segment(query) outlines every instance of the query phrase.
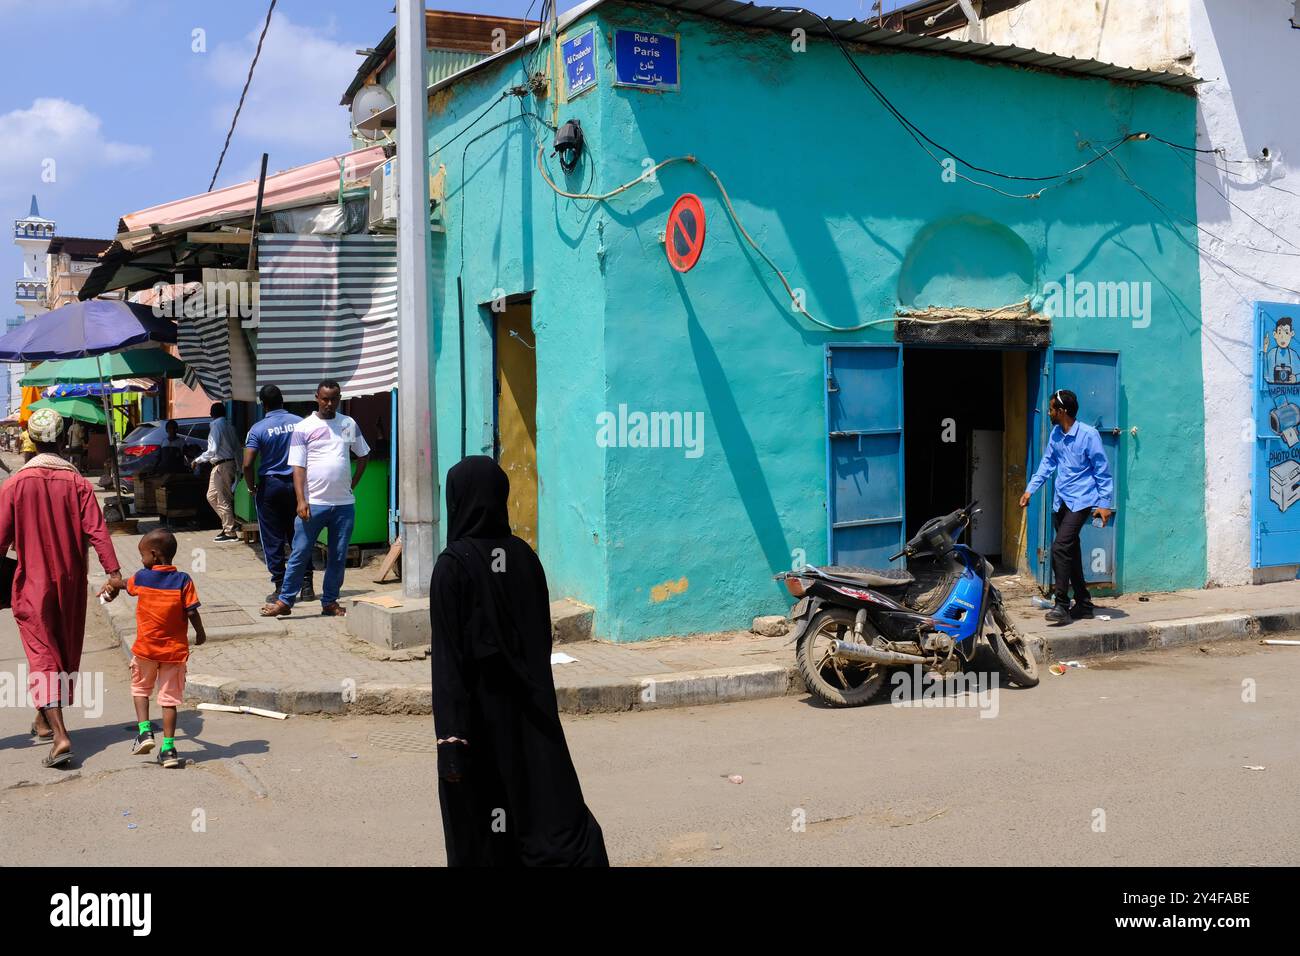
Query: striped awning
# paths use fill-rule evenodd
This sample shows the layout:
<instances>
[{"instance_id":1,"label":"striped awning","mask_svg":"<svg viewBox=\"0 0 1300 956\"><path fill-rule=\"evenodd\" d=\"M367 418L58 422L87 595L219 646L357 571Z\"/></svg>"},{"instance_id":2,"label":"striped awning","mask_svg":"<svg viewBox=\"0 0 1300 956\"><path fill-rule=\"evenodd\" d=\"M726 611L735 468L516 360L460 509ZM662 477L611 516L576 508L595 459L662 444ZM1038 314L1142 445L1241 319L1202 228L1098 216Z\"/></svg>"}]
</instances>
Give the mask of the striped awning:
<instances>
[{"instance_id":1,"label":"striped awning","mask_svg":"<svg viewBox=\"0 0 1300 956\"><path fill-rule=\"evenodd\" d=\"M256 275L243 270L224 270L204 269L202 283L188 283L184 288L183 308L175 308L178 319L178 350L187 367L183 381L191 388L200 387L211 400L254 401L253 360L242 326L242 321L256 306Z\"/></svg>"},{"instance_id":2,"label":"striped awning","mask_svg":"<svg viewBox=\"0 0 1300 956\"><path fill-rule=\"evenodd\" d=\"M320 380L338 380L344 398L390 390L397 386L398 330L397 247L395 237L360 235L329 236L296 234L262 234L258 240L260 299L257 339L257 385L277 384L287 401L311 400Z\"/></svg>"}]
</instances>

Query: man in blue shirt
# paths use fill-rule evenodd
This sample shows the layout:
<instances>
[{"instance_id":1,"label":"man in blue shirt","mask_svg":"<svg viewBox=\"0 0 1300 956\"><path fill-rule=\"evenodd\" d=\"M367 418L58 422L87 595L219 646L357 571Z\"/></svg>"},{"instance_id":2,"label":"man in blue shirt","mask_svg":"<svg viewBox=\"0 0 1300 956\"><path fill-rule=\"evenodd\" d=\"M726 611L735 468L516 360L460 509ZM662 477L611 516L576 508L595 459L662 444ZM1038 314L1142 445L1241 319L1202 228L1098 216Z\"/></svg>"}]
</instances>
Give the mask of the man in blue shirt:
<instances>
[{"instance_id":1,"label":"man in blue shirt","mask_svg":"<svg viewBox=\"0 0 1300 956\"><path fill-rule=\"evenodd\" d=\"M294 427L301 421L300 417L284 410L281 390L271 383L260 390L259 397L265 416L251 427L246 439L243 460L243 469L246 485L255 496L260 537L265 562L275 587L267 601L275 600L282 587L286 565L285 549L293 540L297 501L288 454ZM314 599L310 564L308 564L301 595L304 600ZM256 479L252 471L255 457L258 463Z\"/></svg>"},{"instance_id":2,"label":"man in blue shirt","mask_svg":"<svg viewBox=\"0 0 1300 956\"><path fill-rule=\"evenodd\" d=\"M1054 471L1056 476L1053 510L1054 541L1052 551L1055 605L1045 616L1052 623L1067 624L1073 619L1093 617L1093 605L1085 583L1079 534L1089 516L1097 516L1103 528L1113 514L1114 481L1097 429L1076 420L1078 401L1074 392L1062 389L1055 392L1049 404L1049 416L1054 425L1042 460L1019 501L1021 508L1027 507L1031 497ZM1069 597L1070 587L1074 591L1075 604L1071 608Z\"/></svg>"}]
</instances>

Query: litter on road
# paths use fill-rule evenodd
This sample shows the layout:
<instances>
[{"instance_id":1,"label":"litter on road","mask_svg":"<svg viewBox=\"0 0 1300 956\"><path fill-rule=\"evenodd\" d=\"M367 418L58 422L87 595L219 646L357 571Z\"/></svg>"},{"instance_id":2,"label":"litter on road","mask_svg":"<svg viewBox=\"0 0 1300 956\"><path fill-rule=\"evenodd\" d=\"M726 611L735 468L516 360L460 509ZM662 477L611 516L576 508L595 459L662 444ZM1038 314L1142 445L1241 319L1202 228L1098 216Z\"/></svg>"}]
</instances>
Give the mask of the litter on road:
<instances>
[{"instance_id":1,"label":"litter on road","mask_svg":"<svg viewBox=\"0 0 1300 956\"><path fill-rule=\"evenodd\" d=\"M212 711L249 714L264 717L280 720L288 719L289 714L270 710L242 705L238 706L203 702L198 705L198 709Z\"/></svg>"},{"instance_id":2,"label":"litter on road","mask_svg":"<svg viewBox=\"0 0 1300 956\"><path fill-rule=\"evenodd\" d=\"M578 659L571 656L563 652L554 652L551 656L551 665L565 664L578 662Z\"/></svg>"},{"instance_id":3,"label":"litter on road","mask_svg":"<svg viewBox=\"0 0 1300 956\"><path fill-rule=\"evenodd\" d=\"M1260 642L1262 645L1279 646L1300 646L1300 640L1267 639Z\"/></svg>"},{"instance_id":4,"label":"litter on road","mask_svg":"<svg viewBox=\"0 0 1300 956\"><path fill-rule=\"evenodd\" d=\"M1246 765L1242 768L1251 771L1263 771L1266 769L1265 766L1259 765Z\"/></svg>"},{"instance_id":5,"label":"litter on road","mask_svg":"<svg viewBox=\"0 0 1300 956\"><path fill-rule=\"evenodd\" d=\"M1067 661L1055 663L1049 666L1049 671L1055 675L1060 676L1064 674L1069 669L1086 669L1087 666L1078 661Z\"/></svg>"}]
</instances>

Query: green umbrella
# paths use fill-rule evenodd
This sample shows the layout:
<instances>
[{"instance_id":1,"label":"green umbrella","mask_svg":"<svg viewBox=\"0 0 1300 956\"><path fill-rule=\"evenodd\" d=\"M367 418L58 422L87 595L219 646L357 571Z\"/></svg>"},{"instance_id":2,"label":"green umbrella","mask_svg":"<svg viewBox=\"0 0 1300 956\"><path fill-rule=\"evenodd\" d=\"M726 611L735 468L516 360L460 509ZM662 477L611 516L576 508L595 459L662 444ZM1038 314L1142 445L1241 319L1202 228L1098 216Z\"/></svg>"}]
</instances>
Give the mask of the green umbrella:
<instances>
[{"instance_id":1,"label":"green umbrella","mask_svg":"<svg viewBox=\"0 0 1300 956\"><path fill-rule=\"evenodd\" d=\"M161 349L149 348L132 350L74 359L46 361L29 372L19 383L23 386L47 386L57 384L79 384L126 378L176 378L183 375L185 367L183 362Z\"/></svg>"},{"instance_id":2,"label":"green umbrella","mask_svg":"<svg viewBox=\"0 0 1300 956\"><path fill-rule=\"evenodd\" d=\"M84 398L42 398L28 406L32 409L50 408L57 412L65 418L74 418L89 423L101 425L106 424L106 417L103 409L95 400Z\"/></svg>"}]
</instances>

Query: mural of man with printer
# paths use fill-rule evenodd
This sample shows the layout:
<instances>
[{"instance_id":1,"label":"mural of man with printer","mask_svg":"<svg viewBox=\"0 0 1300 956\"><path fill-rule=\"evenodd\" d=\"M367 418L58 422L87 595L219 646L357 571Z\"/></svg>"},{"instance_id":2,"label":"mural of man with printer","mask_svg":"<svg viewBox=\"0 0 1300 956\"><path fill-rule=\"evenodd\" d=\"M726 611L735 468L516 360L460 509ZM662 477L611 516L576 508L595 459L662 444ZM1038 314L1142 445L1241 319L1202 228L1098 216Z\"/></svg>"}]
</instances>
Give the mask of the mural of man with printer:
<instances>
[{"instance_id":1,"label":"mural of man with printer","mask_svg":"<svg viewBox=\"0 0 1300 956\"><path fill-rule=\"evenodd\" d=\"M1272 336L1275 347L1269 348L1267 334L1265 335L1262 350L1265 354L1265 381L1272 384L1296 384L1300 369L1300 353L1290 347L1294 337L1292 318L1284 315L1276 321Z\"/></svg>"}]
</instances>

